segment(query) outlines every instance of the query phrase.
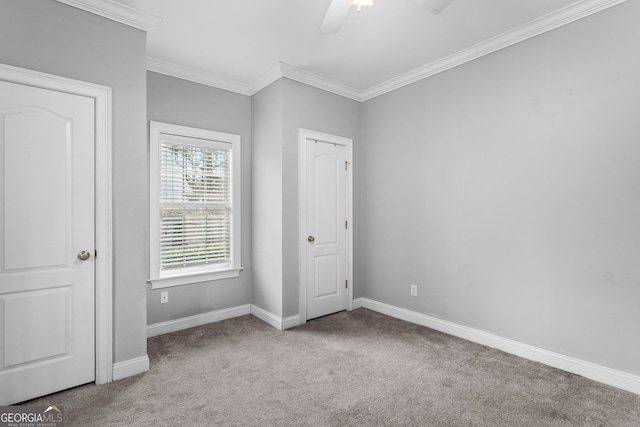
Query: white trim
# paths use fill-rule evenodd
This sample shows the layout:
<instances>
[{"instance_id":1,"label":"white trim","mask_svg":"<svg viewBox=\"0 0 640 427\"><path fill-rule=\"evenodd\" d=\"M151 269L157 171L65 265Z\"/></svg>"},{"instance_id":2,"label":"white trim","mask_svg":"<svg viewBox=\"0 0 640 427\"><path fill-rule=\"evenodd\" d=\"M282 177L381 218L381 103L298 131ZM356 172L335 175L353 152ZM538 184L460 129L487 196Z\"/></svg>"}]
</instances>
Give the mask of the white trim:
<instances>
[{"instance_id":1,"label":"white trim","mask_svg":"<svg viewBox=\"0 0 640 427\"><path fill-rule=\"evenodd\" d=\"M162 18L120 3L112 0L57 0L58 2L89 12L106 18L147 32L160 23Z\"/></svg>"},{"instance_id":2,"label":"white trim","mask_svg":"<svg viewBox=\"0 0 640 427\"><path fill-rule=\"evenodd\" d=\"M332 93L360 102L363 98L361 92L357 90L304 70L292 66L284 63L280 63L282 77L297 81L326 91Z\"/></svg>"},{"instance_id":3,"label":"white trim","mask_svg":"<svg viewBox=\"0 0 640 427\"><path fill-rule=\"evenodd\" d=\"M365 101L450 69L544 33L622 3L628 0L582 0L529 22L525 24L483 41L446 57L420 67L361 92L361 100Z\"/></svg>"},{"instance_id":4,"label":"white trim","mask_svg":"<svg viewBox=\"0 0 640 427\"><path fill-rule=\"evenodd\" d=\"M359 102L363 102L440 73L515 44L602 11L627 1L628 0L582 0L483 41L472 46L364 90L359 90L282 62L275 65L261 77L250 84L228 79L209 73L151 57L147 57L147 70L152 71L245 95L252 96L280 78L288 78ZM77 2L81 0L57 0L65 2Z\"/></svg>"},{"instance_id":5,"label":"white trim","mask_svg":"<svg viewBox=\"0 0 640 427\"><path fill-rule=\"evenodd\" d=\"M114 381L126 378L135 375L146 372L149 370L150 363L147 355L136 358L113 364L113 379Z\"/></svg>"},{"instance_id":6,"label":"white trim","mask_svg":"<svg viewBox=\"0 0 640 427\"><path fill-rule=\"evenodd\" d=\"M274 82L283 77L282 70L282 64L283 63L279 62L261 77L249 85L249 89L250 95L254 95Z\"/></svg>"},{"instance_id":7,"label":"white trim","mask_svg":"<svg viewBox=\"0 0 640 427\"><path fill-rule=\"evenodd\" d=\"M358 309L363 307L363 300L365 299L361 297L353 300L352 305L353 310Z\"/></svg>"},{"instance_id":8,"label":"white trim","mask_svg":"<svg viewBox=\"0 0 640 427\"><path fill-rule=\"evenodd\" d=\"M247 96L252 95L247 84L230 79L220 77L204 71L194 69L167 61L151 57L147 57L147 70L158 73L190 81Z\"/></svg>"},{"instance_id":9,"label":"white trim","mask_svg":"<svg viewBox=\"0 0 640 427\"><path fill-rule=\"evenodd\" d=\"M240 267L238 268L231 268L213 271L199 272L159 278L152 279L148 279L152 289L157 289L199 283L209 281L228 279L239 277L240 273L244 268Z\"/></svg>"},{"instance_id":10,"label":"white trim","mask_svg":"<svg viewBox=\"0 0 640 427\"><path fill-rule=\"evenodd\" d=\"M255 94L271 84L281 78L286 78L342 96L360 102L363 100L361 92L345 85L330 80L323 77L282 62L279 62L264 75L250 85L249 84L250 96Z\"/></svg>"},{"instance_id":11,"label":"white trim","mask_svg":"<svg viewBox=\"0 0 640 427\"><path fill-rule=\"evenodd\" d=\"M250 314L279 330L286 330L301 324L299 315L291 316L283 319L257 306L249 304L218 310L200 314L153 324L147 326L147 337L153 337L194 327L238 317Z\"/></svg>"},{"instance_id":12,"label":"white trim","mask_svg":"<svg viewBox=\"0 0 640 427\"><path fill-rule=\"evenodd\" d=\"M113 332L112 328L113 322L112 304L113 296L113 225L112 214L113 210L112 183L112 95L111 88L105 88L102 94L95 97L96 116L95 178L96 238L96 294L96 384L103 384L112 381L112 370L110 366L112 362Z\"/></svg>"},{"instance_id":13,"label":"white trim","mask_svg":"<svg viewBox=\"0 0 640 427\"><path fill-rule=\"evenodd\" d=\"M173 320L152 324L147 326L147 337L152 337L181 330L242 316L247 315L251 313L251 304L247 304L239 306L209 312Z\"/></svg>"},{"instance_id":14,"label":"white trim","mask_svg":"<svg viewBox=\"0 0 640 427\"><path fill-rule=\"evenodd\" d=\"M294 315L286 318L282 319L282 330L286 330L300 325L302 324L300 315Z\"/></svg>"},{"instance_id":15,"label":"white trim","mask_svg":"<svg viewBox=\"0 0 640 427\"><path fill-rule=\"evenodd\" d=\"M251 314L266 323L280 330L283 330L282 320L283 319L257 306L252 304L250 310Z\"/></svg>"},{"instance_id":16,"label":"white trim","mask_svg":"<svg viewBox=\"0 0 640 427\"><path fill-rule=\"evenodd\" d=\"M347 289L345 307L350 312L353 308L353 189L353 143L352 139L304 129L299 129L298 136L298 218L299 228L298 232L299 240L299 307L300 325L307 322L307 292L306 288L307 276L307 268L306 263L308 246L304 237L307 231L306 216L306 200L307 196L306 189L306 140L308 139L326 142L345 146L347 151L347 160L350 164L346 176L347 186L347 220L349 225L347 229L346 243L347 259L347 278L349 285Z\"/></svg>"},{"instance_id":17,"label":"white trim","mask_svg":"<svg viewBox=\"0 0 640 427\"><path fill-rule=\"evenodd\" d=\"M96 364L95 381L97 385L112 381L112 350L113 346L112 317L113 274L112 231L112 124L111 88L11 66L0 64L0 79L16 83L34 86L92 98L95 99L95 230L97 256L95 266L95 318Z\"/></svg>"},{"instance_id":18,"label":"white trim","mask_svg":"<svg viewBox=\"0 0 640 427\"><path fill-rule=\"evenodd\" d=\"M250 310L252 315L256 317L266 323L281 331L297 326L301 324L300 315L290 316L286 318L282 318L271 313L264 309L252 304Z\"/></svg>"},{"instance_id":19,"label":"white trim","mask_svg":"<svg viewBox=\"0 0 640 427\"><path fill-rule=\"evenodd\" d=\"M582 376L612 386L640 395L640 376L613 369L590 362L557 353L505 338L484 331L461 325L441 319L365 298L359 298L358 305L362 303L362 307L396 318L424 326L470 341L501 350L514 355Z\"/></svg>"}]
</instances>

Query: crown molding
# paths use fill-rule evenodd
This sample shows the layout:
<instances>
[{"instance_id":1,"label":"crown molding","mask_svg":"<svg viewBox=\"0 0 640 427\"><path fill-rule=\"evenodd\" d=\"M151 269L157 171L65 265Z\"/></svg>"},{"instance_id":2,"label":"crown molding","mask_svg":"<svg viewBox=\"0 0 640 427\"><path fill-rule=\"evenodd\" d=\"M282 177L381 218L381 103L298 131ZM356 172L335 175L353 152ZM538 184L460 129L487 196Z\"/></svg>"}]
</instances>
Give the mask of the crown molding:
<instances>
[{"instance_id":1,"label":"crown molding","mask_svg":"<svg viewBox=\"0 0 640 427\"><path fill-rule=\"evenodd\" d=\"M263 76L250 85L251 95L255 94L280 78L286 78L342 96L361 102L362 100L362 92L347 86L330 80L317 75L282 62L279 62Z\"/></svg>"},{"instance_id":2,"label":"crown molding","mask_svg":"<svg viewBox=\"0 0 640 427\"><path fill-rule=\"evenodd\" d=\"M297 81L347 98L360 102L362 102L362 92L347 86L324 78L320 76L292 66L284 63L280 63L280 66L282 77Z\"/></svg>"},{"instance_id":3,"label":"crown molding","mask_svg":"<svg viewBox=\"0 0 640 427\"><path fill-rule=\"evenodd\" d=\"M257 93L279 79L283 77L282 72L282 62L279 62L268 71L261 77L257 80L250 84L250 94L253 95Z\"/></svg>"},{"instance_id":4,"label":"crown molding","mask_svg":"<svg viewBox=\"0 0 640 427\"><path fill-rule=\"evenodd\" d=\"M205 72L180 65L170 62L151 57L147 57L147 70L194 82L240 94L249 96L251 95L248 84L221 77Z\"/></svg>"},{"instance_id":5,"label":"crown molding","mask_svg":"<svg viewBox=\"0 0 640 427\"><path fill-rule=\"evenodd\" d=\"M544 33L625 2L626 0L582 0L508 31L491 38L439 60L418 68L370 88L361 93L361 100L365 101L450 69Z\"/></svg>"},{"instance_id":6,"label":"crown molding","mask_svg":"<svg viewBox=\"0 0 640 427\"><path fill-rule=\"evenodd\" d=\"M141 30L147 32L163 20L159 17L111 0L55 0L61 3L92 13L112 20Z\"/></svg>"},{"instance_id":7,"label":"crown molding","mask_svg":"<svg viewBox=\"0 0 640 427\"><path fill-rule=\"evenodd\" d=\"M253 95L280 78L288 78L359 102L363 102L448 70L476 59L534 37L622 3L629 0L580 0L575 3L455 53L439 60L418 68L362 91L344 85L282 62L278 63L260 78L249 85L151 57L147 57L147 69L156 72L249 96ZM114 3L110 0L56 0L65 3Z\"/></svg>"}]
</instances>

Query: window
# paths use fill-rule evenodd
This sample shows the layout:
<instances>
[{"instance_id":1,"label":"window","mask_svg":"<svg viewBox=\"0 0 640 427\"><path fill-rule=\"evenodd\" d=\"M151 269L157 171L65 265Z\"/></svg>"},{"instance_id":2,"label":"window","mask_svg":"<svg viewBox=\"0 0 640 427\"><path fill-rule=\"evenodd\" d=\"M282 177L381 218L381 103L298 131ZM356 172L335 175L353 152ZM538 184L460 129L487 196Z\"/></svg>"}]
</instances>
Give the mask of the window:
<instances>
[{"instance_id":1,"label":"window","mask_svg":"<svg viewBox=\"0 0 640 427\"><path fill-rule=\"evenodd\" d=\"M150 272L152 289L234 277L240 276L240 137L235 135L151 121L150 128Z\"/></svg>"}]
</instances>

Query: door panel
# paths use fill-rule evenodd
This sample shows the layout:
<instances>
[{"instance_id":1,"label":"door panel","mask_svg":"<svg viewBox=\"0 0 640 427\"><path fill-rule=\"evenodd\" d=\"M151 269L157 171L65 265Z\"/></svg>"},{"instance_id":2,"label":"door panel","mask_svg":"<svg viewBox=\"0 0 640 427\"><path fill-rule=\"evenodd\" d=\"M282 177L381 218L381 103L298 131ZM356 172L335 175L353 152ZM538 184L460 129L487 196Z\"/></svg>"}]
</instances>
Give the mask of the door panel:
<instances>
[{"instance_id":1,"label":"door panel","mask_svg":"<svg viewBox=\"0 0 640 427\"><path fill-rule=\"evenodd\" d=\"M337 226L344 214L340 212L341 204L338 199L340 192L338 187L339 183L340 167L340 153L336 146L334 152L330 153L321 153L316 155L313 160L314 178L312 182L314 186L315 194L314 206L315 210L315 216L314 233L316 246L321 245L335 245L339 244L339 230ZM318 143L324 146L329 144L322 143ZM344 163L342 163L342 169L344 169Z\"/></svg>"},{"instance_id":2,"label":"door panel","mask_svg":"<svg viewBox=\"0 0 640 427\"><path fill-rule=\"evenodd\" d=\"M67 246L67 228L66 219L71 217L70 207L55 201L64 199L70 190L67 179L70 163L68 148L71 136L71 123L69 119L58 116L40 108L29 107L4 110L4 168L6 177L4 200L5 225L25 223L29 226L5 227L4 247L5 251L5 270L63 265ZM42 207L46 207L46 215L42 214ZM48 141L44 145L38 141Z\"/></svg>"},{"instance_id":3,"label":"door panel","mask_svg":"<svg viewBox=\"0 0 640 427\"><path fill-rule=\"evenodd\" d=\"M15 293L1 296L5 313L2 328L4 332L5 356L2 368L6 368L54 357L64 357L69 355L68 345L70 341L72 329L69 323L69 306L71 302L71 287L56 288ZM26 316L22 314L31 312L48 312L47 316ZM21 319L20 323L5 323L4 319ZM29 336L29 340L38 344L30 345L24 338Z\"/></svg>"},{"instance_id":4,"label":"door panel","mask_svg":"<svg viewBox=\"0 0 640 427\"><path fill-rule=\"evenodd\" d=\"M94 100L90 98L44 89L0 81L0 164L4 172L0 178L0 392L0 404L11 404L95 380L95 289L94 256L84 261L77 256L80 251L94 252Z\"/></svg>"},{"instance_id":5,"label":"door panel","mask_svg":"<svg viewBox=\"0 0 640 427\"><path fill-rule=\"evenodd\" d=\"M314 296L316 300L320 298L338 296L340 289L338 285L340 281L340 264L338 254L330 254L332 255L318 256L315 259L315 263L314 267L315 271L315 285Z\"/></svg>"},{"instance_id":6,"label":"door panel","mask_svg":"<svg viewBox=\"0 0 640 427\"><path fill-rule=\"evenodd\" d=\"M346 295L347 265L346 231L347 209L347 187L346 174L347 149L343 145L307 140L306 159L307 186L306 191L306 220L308 236L312 236L314 241L308 242L306 263L307 267L307 320L347 309Z\"/></svg>"}]
</instances>

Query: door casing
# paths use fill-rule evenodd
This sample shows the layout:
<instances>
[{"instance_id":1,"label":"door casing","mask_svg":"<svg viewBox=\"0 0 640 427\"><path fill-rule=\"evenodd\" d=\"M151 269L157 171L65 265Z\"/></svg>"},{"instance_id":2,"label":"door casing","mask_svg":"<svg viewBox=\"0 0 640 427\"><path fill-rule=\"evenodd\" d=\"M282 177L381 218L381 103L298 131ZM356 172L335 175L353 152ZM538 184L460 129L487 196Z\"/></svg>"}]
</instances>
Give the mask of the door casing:
<instances>
[{"instance_id":1,"label":"door casing","mask_svg":"<svg viewBox=\"0 0 640 427\"><path fill-rule=\"evenodd\" d=\"M0 64L0 80L93 98L95 107L95 238L97 256L95 260L95 341L96 367L95 380L96 384L111 382L113 378L112 350L113 346L112 307L113 286L112 227L112 139L111 135L112 113L112 93L111 88L26 69Z\"/></svg>"},{"instance_id":2,"label":"door casing","mask_svg":"<svg viewBox=\"0 0 640 427\"><path fill-rule=\"evenodd\" d=\"M346 199L347 218L348 224L346 236L347 268L347 274L348 286L346 294L346 309L350 312L353 308L353 174L352 170L353 162L353 143L352 139L305 129L299 129L298 136L298 208L299 230L298 234L299 246L299 302L300 324L307 323L307 253L308 247L306 237L307 228L306 213L306 199L307 169L306 165L307 139L345 146L347 151L347 160L349 164L346 180L347 184Z\"/></svg>"}]
</instances>

